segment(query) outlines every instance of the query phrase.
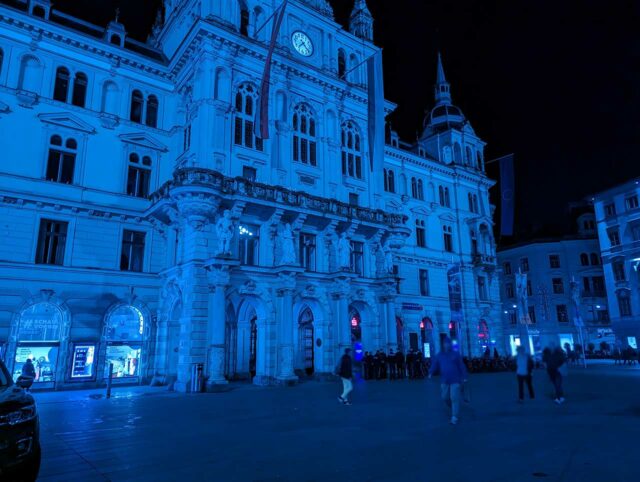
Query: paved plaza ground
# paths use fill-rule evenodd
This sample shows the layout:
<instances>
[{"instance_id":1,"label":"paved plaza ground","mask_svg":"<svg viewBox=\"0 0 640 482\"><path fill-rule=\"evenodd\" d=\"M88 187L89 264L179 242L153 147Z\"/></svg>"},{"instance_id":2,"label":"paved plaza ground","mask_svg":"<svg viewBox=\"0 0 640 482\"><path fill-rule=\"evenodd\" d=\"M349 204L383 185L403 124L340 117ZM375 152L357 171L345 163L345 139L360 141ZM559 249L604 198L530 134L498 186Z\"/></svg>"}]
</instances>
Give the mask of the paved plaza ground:
<instances>
[{"instance_id":1,"label":"paved plaza ground","mask_svg":"<svg viewBox=\"0 0 640 482\"><path fill-rule=\"evenodd\" d=\"M558 407L550 401L550 386L543 371L534 373L538 398L521 405L515 403L515 377L512 373L471 375L471 404L464 404L459 425L451 427L438 396L438 381L357 382L352 407L337 403L338 383L309 382L293 387L256 387L240 384L227 393L184 395L157 389L117 389L112 400L97 399L95 392L36 393L41 416L43 455L41 481L216 481L304 482L309 481L497 481L635 481L639 468L640 418L640 369L632 367L592 366L585 370L574 368L566 381L567 403Z\"/></svg>"}]
</instances>

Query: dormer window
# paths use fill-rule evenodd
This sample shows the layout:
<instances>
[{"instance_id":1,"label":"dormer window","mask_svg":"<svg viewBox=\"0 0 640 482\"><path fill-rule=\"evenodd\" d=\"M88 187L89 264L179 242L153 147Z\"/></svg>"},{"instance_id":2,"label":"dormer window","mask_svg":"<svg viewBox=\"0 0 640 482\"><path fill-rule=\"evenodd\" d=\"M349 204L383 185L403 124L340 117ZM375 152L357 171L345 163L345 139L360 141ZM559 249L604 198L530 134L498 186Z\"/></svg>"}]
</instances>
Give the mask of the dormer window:
<instances>
[{"instance_id":1,"label":"dormer window","mask_svg":"<svg viewBox=\"0 0 640 482\"><path fill-rule=\"evenodd\" d=\"M120 46L122 42L120 35L114 34L112 35L111 36L109 42L113 45Z\"/></svg>"}]
</instances>

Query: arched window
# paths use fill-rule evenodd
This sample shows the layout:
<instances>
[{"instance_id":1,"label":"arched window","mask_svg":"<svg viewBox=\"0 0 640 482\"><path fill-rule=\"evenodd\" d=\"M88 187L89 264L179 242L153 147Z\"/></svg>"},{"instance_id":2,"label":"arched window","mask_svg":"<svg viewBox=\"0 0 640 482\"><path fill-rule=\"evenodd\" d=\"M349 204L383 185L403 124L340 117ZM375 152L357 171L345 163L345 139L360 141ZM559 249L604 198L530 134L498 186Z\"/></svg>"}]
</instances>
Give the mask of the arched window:
<instances>
[{"instance_id":1,"label":"arched window","mask_svg":"<svg viewBox=\"0 0 640 482\"><path fill-rule=\"evenodd\" d=\"M411 189L412 197L416 199L418 198L418 192L417 181L415 177L412 177L411 180Z\"/></svg>"},{"instance_id":2,"label":"arched window","mask_svg":"<svg viewBox=\"0 0 640 482\"><path fill-rule=\"evenodd\" d=\"M418 247L426 247L426 222L422 219L416 219L416 243Z\"/></svg>"},{"instance_id":3,"label":"arched window","mask_svg":"<svg viewBox=\"0 0 640 482\"><path fill-rule=\"evenodd\" d=\"M235 107L234 144L261 151L263 150L263 140L254 136L254 111L256 103L258 99L256 89L252 84L245 82L238 89L235 99Z\"/></svg>"},{"instance_id":4,"label":"arched window","mask_svg":"<svg viewBox=\"0 0 640 482\"><path fill-rule=\"evenodd\" d=\"M418 179L417 184L417 199L422 200L424 200L424 190L423 181L420 179Z\"/></svg>"},{"instance_id":5,"label":"arched window","mask_svg":"<svg viewBox=\"0 0 640 482\"><path fill-rule=\"evenodd\" d=\"M130 112L130 120L134 122L141 123L143 114L144 98L142 94L139 90L134 90L132 93Z\"/></svg>"},{"instance_id":6,"label":"arched window","mask_svg":"<svg viewBox=\"0 0 640 482\"><path fill-rule=\"evenodd\" d=\"M40 6L35 6L32 11L32 15L36 17L43 18L43 19L46 18L46 12L44 8Z\"/></svg>"},{"instance_id":7,"label":"arched window","mask_svg":"<svg viewBox=\"0 0 640 482\"><path fill-rule=\"evenodd\" d=\"M83 73L80 72L75 75L73 87L72 104L76 106L83 107L85 106L87 88L88 80L87 76Z\"/></svg>"},{"instance_id":8,"label":"arched window","mask_svg":"<svg viewBox=\"0 0 640 482\"><path fill-rule=\"evenodd\" d=\"M473 164L473 157L472 150L470 146L466 146L466 150L465 148L466 153L466 157L465 161L467 165L472 166Z\"/></svg>"},{"instance_id":9,"label":"arched window","mask_svg":"<svg viewBox=\"0 0 640 482\"><path fill-rule=\"evenodd\" d=\"M147 99L146 116L146 125L152 127L157 127L158 112L159 106L158 98L154 95L149 95Z\"/></svg>"},{"instance_id":10,"label":"arched window","mask_svg":"<svg viewBox=\"0 0 640 482\"><path fill-rule=\"evenodd\" d=\"M142 343L144 339L146 321L141 311L136 307L129 305L122 305L110 312L105 322L104 335L106 342L105 377L109 376L109 366L113 364L113 378L130 378L140 376Z\"/></svg>"},{"instance_id":11,"label":"arched window","mask_svg":"<svg viewBox=\"0 0 640 482\"><path fill-rule=\"evenodd\" d=\"M112 34L110 38L110 43L113 45L121 46L121 38L119 35L115 34Z\"/></svg>"},{"instance_id":12,"label":"arched window","mask_svg":"<svg viewBox=\"0 0 640 482\"><path fill-rule=\"evenodd\" d=\"M589 258L587 254L588 253L581 253L580 256L580 264L583 266L588 266L589 264Z\"/></svg>"},{"instance_id":13,"label":"arched window","mask_svg":"<svg viewBox=\"0 0 640 482\"><path fill-rule=\"evenodd\" d=\"M450 207L450 198L449 191L448 187L440 186L439 187L439 199L440 205L446 207Z\"/></svg>"},{"instance_id":14,"label":"arched window","mask_svg":"<svg viewBox=\"0 0 640 482\"><path fill-rule=\"evenodd\" d=\"M50 138L46 172L46 180L68 184L72 184L74 179L74 174L75 162L77 154L77 142L72 138L68 138L64 143L62 137L58 135L54 135Z\"/></svg>"},{"instance_id":15,"label":"arched window","mask_svg":"<svg viewBox=\"0 0 640 482\"><path fill-rule=\"evenodd\" d=\"M477 214L479 211L478 199L477 195L468 192L468 196L469 210L470 211Z\"/></svg>"},{"instance_id":16,"label":"arched window","mask_svg":"<svg viewBox=\"0 0 640 482\"><path fill-rule=\"evenodd\" d=\"M395 193L395 174L393 170L391 169L383 169L384 179L384 190L391 193Z\"/></svg>"},{"instance_id":17,"label":"arched window","mask_svg":"<svg viewBox=\"0 0 640 482\"><path fill-rule=\"evenodd\" d=\"M30 55L28 55L22 58L19 82L19 88L22 90L32 92L39 92L41 84L41 65L38 59Z\"/></svg>"},{"instance_id":18,"label":"arched window","mask_svg":"<svg viewBox=\"0 0 640 482\"><path fill-rule=\"evenodd\" d=\"M338 53L338 77L343 80L346 74L346 54L344 50L339 48Z\"/></svg>"},{"instance_id":19,"label":"arched window","mask_svg":"<svg viewBox=\"0 0 640 482\"><path fill-rule=\"evenodd\" d=\"M304 104L298 104L294 110L293 119L292 118L294 135L293 136L293 160L299 162L313 166L317 166L317 157L316 122L308 105Z\"/></svg>"},{"instance_id":20,"label":"arched window","mask_svg":"<svg viewBox=\"0 0 640 482\"><path fill-rule=\"evenodd\" d=\"M632 316L632 309L631 304L630 291L626 289L618 290L616 294L619 308L619 313L621 317L627 317Z\"/></svg>"},{"instance_id":21,"label":"arched window","mask_svg":"<svg viewBox=\"0 0 640 482\"><path fill-rule=\"evenodd\" d=\"M596 265L600 265L600 256L596 253L591 253L590 256L591 265L598 266Z\"/></svg>"},{"instance_id":22,"label":"arched window","mask_svg":"<svg viewBox=\"0 0 640 482\"><path fill-rule=\"evenodd\" d=\"M147 198L150 193L150 183L152 163L151 158L147 156L140 157L137 153L131 153L129 157L127 184L126 188L128 195L143 198Z\"/></svg>"},{"instance_id":23,"label":"arched window","mask_svg":"<svg viewBox=\"0 0 640 482\"><path fill-rule=\"evenodd\" d=\"M55 81L54 86L53 99L57 101L67 102L70 80L70 74L68 69L64 67L59 67L56 71Z\"/></svg>"},{"instance_id":24,"label":"arched window","mask_svg":"<svg viewBox=\"0 0 640 482\"><path fill-rule=\"evenodd\" d=\"M108 81L103 85L101 111L106 112L112 114L118 114L118 87L114 82Z\"/></svg>"},{"instance_id":25,"label":"arched window","mask_svg":"<svg viewBox=\"0 0 640 482\"><path fill-rule=\"evenodd\" d=\"M476 169L481 170L482 168L482 155L481 151L477 151L476 160Z\"/></svg>"},{"instance_id":26,"label":"arched window","mask_svg":"<svg viewBox=\"0 0 640 482\"><path fill-rule=\"evenodd\" d=\"M359 63L358 57L354 54L350 54L349 61L350 81L355 84L360 84L360 77L359 72L360 68L358 67Z\"/></svg>"},{"instance_id":27,"label":"arched window","mask_svg":"<svg viewBox=\"0 0 640 482\"><path fill-rule=\"evenodd\" d=\"M478 241L477 236L474 230L471 230L470 233L471 247L471 251L472 255L474 255L478 254Z\"/></svg>"},{"instance_id":28,"label":"arched window","mask_svg":"<svg viewBox=\"0 0 640 482\"><path fill-rule=\"evenodd\" d=\"M350 177L354 177L359 179L363 179L362 166L362 159L360 135L353 121L349 120L342 124L341 143L342 147L341 151L342 163L342 174Z\"/></svg>"},{"instance_id":29,"label":"arched window","mask_svg":"<svg viewBox=\"0 0 640 482\"><path fill-rule=\"evenodd\" d=\"M456 142L454 145L454 161L459 164L462 163L462 150L460 144Z\"/></svg>"},{"instance_id":30,"label":"arched window","mask_svg":"<svg viewBox=\"0 0 640 482\"><path fill-rule=\"evenodd\" d=\"M240 23L239 28L240 34L244 36L248 36L249 32L250 16L249 11L246 5L243 1L240 1Z\"/></svg>"},{"instance_id":31,"label":"arched window","mask_svg":"<svg viewBox=\"0 0 640 482\"><path fill-rule=\"evenodd\" d=\"M453 244L452 227L447 225L443 225L443 240L444 250L448 252L453 252Z\"/></svg>"}]
</instances>

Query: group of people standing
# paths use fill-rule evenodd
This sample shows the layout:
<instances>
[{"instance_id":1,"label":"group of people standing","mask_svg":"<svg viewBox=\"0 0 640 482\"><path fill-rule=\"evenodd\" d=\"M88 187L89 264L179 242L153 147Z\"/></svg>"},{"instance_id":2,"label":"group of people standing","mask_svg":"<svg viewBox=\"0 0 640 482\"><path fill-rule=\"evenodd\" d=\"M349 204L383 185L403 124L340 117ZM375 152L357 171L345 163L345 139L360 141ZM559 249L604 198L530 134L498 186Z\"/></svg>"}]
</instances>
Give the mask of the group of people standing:
<instances>
[{"instance_id":1,"label":"group of people standing","mask_svg":"<svg viewBox=\"0 0 640 482\"><path fill-rule=\"evenodd\" d=\"M451 339L444 337L439 354L432 358L428 376L440 375L441 387L441 397L451 411L450 423L456 425L458 421L460 406L468 376L467 368L459 352L453 349ZM388 372L390 378L404 377L406 367L419 363L419 368L407 371L415 375L423 372L425 364L421 354L412 353L415 357L409 364L409 356L405 357L400 351L394 354L391 349L388 356L380 350L374 354L366 352L364 360L365 379L376 378L386 378ZM563 374L566 369L567 357L564 351L559 347L552 346L544 349L542 357L549 378L554 388L554 403L559 404L564 403ZM523 347L518 347L515 359L518 388L518 403L524 403L524 389L526 385L530 399L534 399L533 372L535 365L533 358ZM335 373L341 377L343 384L343 392L337 399L342 403L350 406L349 395L353 388L351 380L353 375L351 349L346 349Z\"/></svg>"},{"instance_id":2,"label":"group of people standing","mask_svg":"<svg viewBox=\"0 0 640 482\"><path fill-rule=\"evenodd\" d=\"M387 355L383 350L378 350L374 353L370 352L365 352L363 359L363 378L366 380L376 380L387 379L392 380L408 378L411 379L424 378L426 373L425 359L421 351L415 350L409 350L406 356L400 351L395 352L391 349Z\"/></svg>"}]
</instances>

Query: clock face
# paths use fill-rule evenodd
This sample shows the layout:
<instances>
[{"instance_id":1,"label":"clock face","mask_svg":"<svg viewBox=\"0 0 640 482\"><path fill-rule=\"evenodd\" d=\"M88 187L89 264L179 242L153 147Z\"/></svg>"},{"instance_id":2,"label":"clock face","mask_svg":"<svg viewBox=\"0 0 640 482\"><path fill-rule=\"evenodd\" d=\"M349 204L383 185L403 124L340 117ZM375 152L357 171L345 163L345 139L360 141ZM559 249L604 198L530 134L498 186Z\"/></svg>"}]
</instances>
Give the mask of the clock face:
<instances>
[{"instance_id":1,"label":"clock face","mask_svg":"<svg viewBox=\"0 0 640 482\"><path fill-rule=\"evenodd\" d=\"M304 32L300 31L295 31L292 35L291 41L294 48L300 55L307 57L311 56L313 53L313 44L311 40Z\"/></svg>"}]
</instances>

